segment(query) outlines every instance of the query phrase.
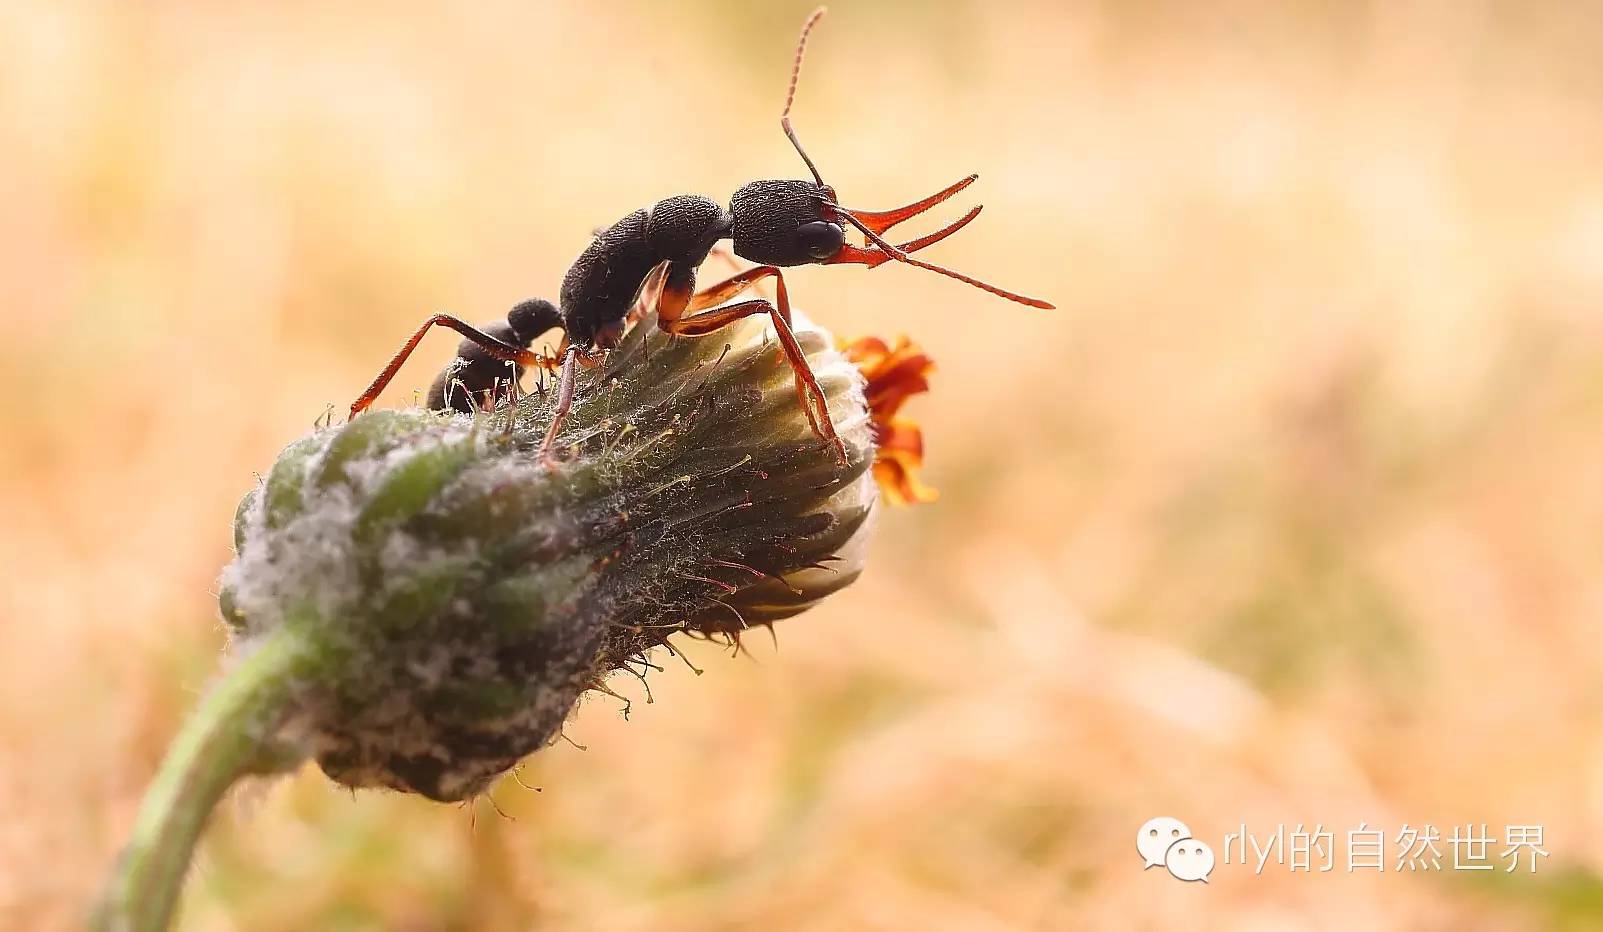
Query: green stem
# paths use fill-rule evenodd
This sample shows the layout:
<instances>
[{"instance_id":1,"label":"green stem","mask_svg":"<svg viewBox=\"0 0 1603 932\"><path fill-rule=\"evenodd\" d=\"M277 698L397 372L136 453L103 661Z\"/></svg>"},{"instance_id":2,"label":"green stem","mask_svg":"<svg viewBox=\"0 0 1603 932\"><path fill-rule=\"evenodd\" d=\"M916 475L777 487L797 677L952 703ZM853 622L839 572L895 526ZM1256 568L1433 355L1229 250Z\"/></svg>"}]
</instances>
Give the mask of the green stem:
<instances>
[{"instance_id":1,"label":"green stem","mask_svg":"<svg viewBox=\"0 0 1603 932\"><path fill-rule=\"evenodd\" d=\"M193 713L176 738L143 801L129 841L121 855L92 924L95 929L140 932L167 929L198 838L219 798L243 775L284 771L300 760L272 740L296 685L312 667L316 652L297 627L288 625L260 639Z\"/></svg>"}]
</instances>

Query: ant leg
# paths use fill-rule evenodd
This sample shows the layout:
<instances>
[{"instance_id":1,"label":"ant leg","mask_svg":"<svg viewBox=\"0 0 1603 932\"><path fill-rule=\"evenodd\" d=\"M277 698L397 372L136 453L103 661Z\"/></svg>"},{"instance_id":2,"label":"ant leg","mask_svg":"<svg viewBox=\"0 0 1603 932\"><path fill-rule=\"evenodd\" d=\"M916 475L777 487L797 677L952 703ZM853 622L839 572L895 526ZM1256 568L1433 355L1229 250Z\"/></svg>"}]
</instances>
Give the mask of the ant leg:
<instances>
[{"instance_id":1,"label":"ant leg","mask_svg":"<svg viewBox=\"0 0 1603 932\"><path fill-rule=\"evenodd\" d=\"M782 291L783 283L779 267L769 266L757 266L741 271L721 282L701 290L692 295L687 304L686 311L697 311L721 304L767 277L774 277L779 280ZM784 315L786 322L790 323L790 310L788 296L780 305L780 313Z\"/></svg>"},{"instance_id":2,"label":"ant leg","mask_svg":"<svg viewBox=\"0 0 1603 932\"><path fill-rule=\"evenodd\" d=\"M579 346L565 341L561 354L561 368L559 376L556 405L551 422L541 444L540 453L543 460L550 466L555 462L551 451L556 437L560 431L571 409L576 386L577 366L583 364L587 369L596 365L598 357L592 357Z\"/></svg>"},{"instance_id":3,"label":"ant leg","mask_svg":"<svg viewBox=\"0 0 1603 932\"><path fill-rule=\"evenodd\" d=\"M730 268L732 274L738 275L751 270L754 266L745 265L741 259L727 246L720 242L715 244L709 252L709 257L717 259ZM767 297L760 288L756 294Z\"/></svg>"},{"instance_id":4,"label":"ant leg","mask_svg":"<svg viewBox=\"0 0 1603 932\"><path fill-rule=\"evenodd\" d=\"M702 312L665 325L663 329L672 334L694 336L712 332L755 314L768 314L773 323L782 353L794 372L799 400L813 432L830 445L837 461L845 466L847 459L843 443L836 432L829 414L826 399L803 353L782 313L766 299L759 298Z\"/></svg>"},{"instance_id":5,"label":"ant leg","mask_svg":"<svg viewBox=\"0 0 1603 932\"><path fill-rule=\"evenodd\" d=\"M453 316L438 313L424 321L409 338L351 406L349 416L354 417L368 408L393 378L430 328L437 325L452 329L483 348L490 357L528 367L553 368L557 361L531 351L522 349L495 338Z\"/></svg>"},{"instance_id":6,"label":"ant leg","mask_svg":"<svg viewBox=\"0 0 1603 932\"><path fill-rule=\"evenodd\" d=\"M570 344L562 355L562 359L556 408L540 449L541 457L550 465L553 460L551 449L555 439L571 408L575 388L576 368L579 346Z\"/></svg>"},{"instance_id":7,"label":"ant leg","mask_svg":"<svg viewBox=\"0 0 1603 932\"><path fill-rule=\"evenodd\" d=\"M643 281L636 301L626 316L626 322L631 325L639 321L657 302L666 273L667 260L652 268Z\"/></svg>"},{"instance_id":8,"label":"ant leg","mask_svg":"<svg viewBox=\"0 0 1603 932\"><path fill-rule=\"evenodd\" d=\"M768 314L773 324L782 354L794 373L799 402L813 432L830 446L837 461L843 465L847 462L845 448L833 426L826 398L791 329L788 293L780 270L770 265L749 270L694 296L690 293L694 278L669 275L658 308L658 326L669 334L691 336L705 335L756 314ZM684 316L693 303L700 307L716 303L761 279L772 276L776 281L777 305L761 298L715 308Z\"/></svg>"}]
</instances>

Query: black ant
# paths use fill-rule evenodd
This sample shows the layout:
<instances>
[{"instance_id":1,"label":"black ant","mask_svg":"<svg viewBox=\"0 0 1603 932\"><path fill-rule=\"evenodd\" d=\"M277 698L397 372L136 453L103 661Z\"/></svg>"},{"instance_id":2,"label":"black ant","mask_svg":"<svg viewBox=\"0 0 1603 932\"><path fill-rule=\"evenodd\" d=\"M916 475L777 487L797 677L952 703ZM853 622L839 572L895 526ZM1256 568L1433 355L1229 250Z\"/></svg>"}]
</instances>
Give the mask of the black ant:
<instances>
[{"instance_id":1,"label":"black ant","mask_svg":"<svg viewBox=\"0 0 1603 932\"><path fill-rule=\"evenodd\" d=\"M620 340L635 304L655 290L656 326L672 335L704 336L755 314L769 314L783 355L795 373L799 399L812 429L844 464L845 451L831 421L826 400L792 332L788 295L781 268L807 264L861 264L872 269L892 259L945 275L1004 298L1033 307L1053 308L1049 302L1016 294L910 255L959 231L981 213L978 206L945 228L896 246L881 237L893 227L936 206L976 181L974 174L924 199L886 212L844 209L797 138L789 118L809 33L826 10L819 8L807 18L800 36L781 117L782 128L813 176L813 180L758 180L734 193L728 210L702 195L676 195L634 212L599 233L566 273L560 292L560 308L544 300L530 300L515 306L504 321L479 329L449 315L434 315L419 327L351 407L353 417L372 403L432 325L443 325L464 335L457 358L436 381L428 397L430 409L470 411L495 393L508 364L513 365L512 388L526 367L560 368L556 408L541 449L547 455L571 405L577 364L592 365ZM695 288L697 270L720 240L731 239L734 253L759 264L698 292ZM740 292L771 276L775 280L777 305L761 298L725 304ZM540 334L559 326L566 334L557 355L546 356L527 349ZM857 228L868 242L862 248L845 242L845 224Z\"/></svg>"}]
</instances>

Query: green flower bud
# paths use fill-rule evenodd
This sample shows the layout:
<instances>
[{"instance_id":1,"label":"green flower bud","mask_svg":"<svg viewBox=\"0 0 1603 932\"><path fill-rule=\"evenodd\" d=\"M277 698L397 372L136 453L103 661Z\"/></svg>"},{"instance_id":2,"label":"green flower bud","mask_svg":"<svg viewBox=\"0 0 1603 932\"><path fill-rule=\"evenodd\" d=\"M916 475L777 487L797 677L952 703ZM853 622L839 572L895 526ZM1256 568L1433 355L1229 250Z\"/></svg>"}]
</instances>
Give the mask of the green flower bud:
<instances>
[{"instance_id":1,"label":"green flower bud","mask_svg":"<svg viewBox=\"0 0 1603 932\"><path fill-rule=\"evenodd\" d=\"M572 411L549 459L539 453L554 402L547 392L473 416L407 410L371 412L293 442L240 507L235 530L237 557L222 575L221 606L239 651L270 634L296 628L318 651L317 662L297 681L279 737L312 755L331 778L350 786L384 786L447 801L470 797L556 735L582 693L677 632L738 639L743 630L798 613L856 578L875 499L873 433L858 371L833 348L830 336L797 316L797 336L826 394L849 460L843 468L808 427L793 379L764 323L754 321L710 337L673 340L651 326L636 326L604 363L579 375Z\"/></svg>"}]
</instances>

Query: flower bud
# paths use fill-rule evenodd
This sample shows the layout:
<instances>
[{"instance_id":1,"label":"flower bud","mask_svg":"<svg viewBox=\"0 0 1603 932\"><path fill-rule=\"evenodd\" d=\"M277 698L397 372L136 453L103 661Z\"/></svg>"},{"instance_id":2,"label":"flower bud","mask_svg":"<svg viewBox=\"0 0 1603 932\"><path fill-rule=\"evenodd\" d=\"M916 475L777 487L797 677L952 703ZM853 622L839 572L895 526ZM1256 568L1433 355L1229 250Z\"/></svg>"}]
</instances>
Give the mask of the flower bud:
<instances>
[{"instance_id":1,"label":"flower bud","mask_svg":"<svg viewBox=\"0 0 1603 932\"><path fill-rule=\"evenodd\" d=\"M318 648L318 661L296 690L280 737L301 747L332 779L350 786L384 786L443 800L466 799L554 737L584 691L601 685L609 673L678 632L738 639L742 630L796 614L856 579L875 502L873 425L860 374L823 332L798 315L795 332L823 389L849 461L842 467L808 427L793 378L763 321L751 321L709 337L673 340L652 326L637 325L601 365L580 372L572 409L549 457L539 450L555 403L549 391L473 415L399 409L371 412L293 442L239 507L235 529L237 559L224 571L220 602L239 651L270 632L292 629Z\"/></svg>"}]
</instances>

